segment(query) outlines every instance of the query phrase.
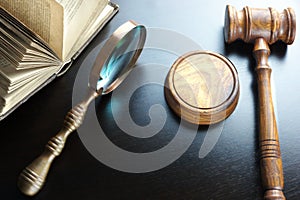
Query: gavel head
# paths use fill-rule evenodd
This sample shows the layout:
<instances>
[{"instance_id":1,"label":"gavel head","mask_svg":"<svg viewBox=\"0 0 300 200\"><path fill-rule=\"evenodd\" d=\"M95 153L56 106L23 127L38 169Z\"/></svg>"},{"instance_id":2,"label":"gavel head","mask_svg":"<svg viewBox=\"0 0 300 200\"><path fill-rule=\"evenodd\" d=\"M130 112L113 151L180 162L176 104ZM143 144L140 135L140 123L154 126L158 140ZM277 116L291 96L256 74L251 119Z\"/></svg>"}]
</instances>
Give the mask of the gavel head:
<instances>
[{"instance_id":1,"label":"gavel head","mask_svg":"<svg viewBox=\"0 0 300 200\"><path fill-rule=\"evenodd\" d=\"M267 43L272 44L279 40L283 41L283 42L288 44L292 44L295 38L296 30L296 17L294 12L292 8L283 9L285 10L280 13L276 10L272 8L263 9L255 8L244 7L242 11L237 11L234 6L227 5L226 9L225 18L224 32L225 40L228 44L238 39L241 39L246 42L252 42L258 38L263 38Z\"/></svg>"}]
</instances>

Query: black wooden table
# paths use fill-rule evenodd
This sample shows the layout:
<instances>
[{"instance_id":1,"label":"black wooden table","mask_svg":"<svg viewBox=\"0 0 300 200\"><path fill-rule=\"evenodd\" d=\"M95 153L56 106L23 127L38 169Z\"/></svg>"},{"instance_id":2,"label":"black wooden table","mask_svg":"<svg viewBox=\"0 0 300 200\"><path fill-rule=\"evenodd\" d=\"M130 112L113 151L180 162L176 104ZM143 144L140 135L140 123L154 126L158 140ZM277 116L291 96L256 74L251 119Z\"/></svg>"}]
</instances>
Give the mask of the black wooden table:
<instances>
[{"instance_id":1,"label":"black wooden table","mask_svg":"<svg viewBox=\"0 0 300 200\"><path fill-rule=\"evenodd\" d=\"M89 68L85 65L99 46L119 25L131 19L145 25L148 29L150 41L146 42L146 47L139 60L137 66L141 70L137 76L138 81L149 79L149 69L157 72L157 77L152 74L148 83L140 86L128 99L129 105L125 104L119 93L105 96L97 100L91 108L97 111L95 116L87 113L87 119L96 118L110 142L121 149L141 155L161 150L176 139L178 145L173 149L175 153L189 139L191 144L176 158L171 156L174 162L156 167L150 163L158 162L156 157L151 157L143 163L135 159L129 160L109 150L98 153L114 160L115 164L100 159L88 146L84 140L89 133L80 131L70 136L62 155L55 160L44 187L33 199L220 199L262 199L258 152L258 112L257 87L254 67L255 63L252 57L252 45L239 42L229 45L224 44L223 33L224 12L226 4L233 4L238 10L247 5L254 7L274 7L280 11L289 6L293 7L297 16L300 12L298 1L228 1L196 1L146 0L140 1L128 0L124 1L116 0L120 7L120 11L79 57L68 72L41 90L0 123L1 140L0 191L0 199L31 199L21 194L16 187L17 178L21 170L37 156L41 153L46 143L60 128L66 112L72 107L73 91L76 75L86 72ZM241 93L238 105L233 114L224 122L214 127L208 126L196 127L196 133L181 134L180 141L176 137L180 130L181 122L168 107L164 98L163 87L156 79L151 84L151 78L161 78L178 56L186 50L199 48L220 53L228 57L236 67L239 75ZM299 66L300 39L297 35L294 44L288 47L279 42L271 47L272 53L269 60L272 70L274 96L280 139L285 179L285 193L288 200L300 199L300 125L299 121L300 109L298 105L300 96ZM147 131L130 133L117 125L113 111L123 115L120 111L124 106L128 107L130 115L124 115L131 118L136 126L142 127L155 122L148 114L160 117L164 124L157 134L146 138L135 137L141 134L147 134ZM130 86L130 82L125 82L123 87ZM87 83L83 82L80 87L85 88ZM121 162L126 162L127 169ZM213 146L211 151L206 147ZM217 132L212 131L217 127ZM97 140L95 145L97 151Z\"/></svg>"}]
</instances>

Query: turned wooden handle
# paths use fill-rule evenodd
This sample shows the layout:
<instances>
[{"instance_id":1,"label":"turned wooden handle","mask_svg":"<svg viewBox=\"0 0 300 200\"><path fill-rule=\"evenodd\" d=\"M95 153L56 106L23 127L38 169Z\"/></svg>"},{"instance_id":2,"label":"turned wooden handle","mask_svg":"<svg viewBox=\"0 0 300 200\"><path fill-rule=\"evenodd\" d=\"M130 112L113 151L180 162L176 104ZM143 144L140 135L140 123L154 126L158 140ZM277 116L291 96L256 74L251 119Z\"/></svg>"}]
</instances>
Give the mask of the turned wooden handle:
<instances>
[{"instance_id":1,"label":"turned wooden handle","mask_svg":"<svg viewBox=\"0 0 300 200\"><path fill-rule=\"evenodd\" d=\"M60 136L57 135L57 136L51 139L46 146L44 152L29 165L22 171L19 177L18 182L18 186L21 191L25 194L31 196L35 195L42 187L44 183L48 173L50 167L54 158L60 154L64 146L65 142L64 140L61 140Z\"/></svg>"},{"instance_id":2,"label":"turned wooden handle","mask_svg":"<svg viewBox=\"0 0 300 200\"><path fill-rule=\"evenodd\" d=\"M87 108L90 102L100 94L94 91L87 99L79 104L69 111L65 118L64 122L63 127L58 134L49 140L45 148L44 152L22 171L19 177L18 182L18 186L21 191L25 194L31 196L35 195L42 187L46 179L48 172L53 161L56 156L60 155L63 149L68 136L82 124Z\"/></svg>"},{"instance_id":3,"label":"turned wooden handle","mask_svg":"<svg viewBox=\"0 0 300 200\"><path fill-rule=\"evenodd\" d=\"M260 159L261 173L263 186L265 190L264 199L269 200L281 200L285 199L283 192L284 184L283 171L282 164L279 141L278 133L277 128L273 105L271 89L270 76L272 71L268 64L268 58L270 51L267 42L262 38L258 38L255 42L253 54L257 62L256 72L257 70L258 87L259 99L260 121L259 145L260 149Z\"/></svg>"},{"instance_id":4,"label":"turned wooden handle","mask_svg":"<svg viewBox=\"0 0 300 200\"><path fill-rule=\"evenodd\" d=\"M22 171L19 177L18 184L19 189L25 194L31 196L36 194L42 187L44 183L48 173L50 167L55 157L59 155L62 151L64 147L67 138L73 131L79 127L83 120L84 114L86 109L80 104L69 111L65 119L63 127L59 133L55 136L49 140L45 148L44 152Z\"/></svg>"}]
</instances>

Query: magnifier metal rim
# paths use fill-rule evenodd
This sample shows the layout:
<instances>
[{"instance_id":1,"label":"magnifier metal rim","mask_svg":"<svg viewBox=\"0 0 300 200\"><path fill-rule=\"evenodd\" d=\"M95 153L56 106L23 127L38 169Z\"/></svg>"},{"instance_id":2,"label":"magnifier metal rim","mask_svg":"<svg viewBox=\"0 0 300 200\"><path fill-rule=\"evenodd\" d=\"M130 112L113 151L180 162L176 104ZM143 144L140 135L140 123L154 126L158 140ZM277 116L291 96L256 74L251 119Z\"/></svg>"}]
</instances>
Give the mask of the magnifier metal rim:
<instances>
[{"instance_id":1,"label":"magnifier metal rim","mask_svg":"<svg viewBox=\"0 0 300 200\"><path fill-rule=\"evenodd\" d=\"M139 41L133 57L128 65L123 68L127 68L127 70L103 91L102 94L106 94L114 90L127 76L133 67L142 51L145 42L146 36L146 28L142 25L137 24L137 23L132 20L130 20L125 23L118 28L110 37L106 42L101 50L97 56L92 69L91 72L89 82L89 87L93 89L94 90L98 91L100 88L97 89L97 84L99 80L100 76L100 73L103 67L107 62L117 45L124 37L134 29L140 27L141 29L140 39Z\"/></svg>"}]
</instances>

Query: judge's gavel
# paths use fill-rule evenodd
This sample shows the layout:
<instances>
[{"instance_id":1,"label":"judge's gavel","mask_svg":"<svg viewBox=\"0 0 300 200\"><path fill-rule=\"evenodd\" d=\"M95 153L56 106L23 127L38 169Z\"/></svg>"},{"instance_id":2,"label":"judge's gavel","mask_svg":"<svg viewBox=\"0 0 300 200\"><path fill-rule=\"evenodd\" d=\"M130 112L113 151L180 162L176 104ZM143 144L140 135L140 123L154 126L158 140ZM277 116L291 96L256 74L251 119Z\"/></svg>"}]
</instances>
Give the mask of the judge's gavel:
<instances>
[{"instance_id":1,"label":"judge's gavel","mask_svg":"<svg viewBox=\"0 0 300 200\"><path fill-rule=\"evenodd\" d=\"M265 191L264 195L264 199L271 200L280 200L285 199L283 192L284 182L281 155L277 128L272 99L270 79L271 71L272 71L268 63L268 57L270 54L269 44L272 44L279 40L280 40L287 44L292 44L294 40L296 31L296 21L295 14L292 8L283 9L285 10L280 13L272 8L263 9L244 7L242 11L238 11L232 6L228 5L226 8L224 34L226 43L230 43L238 39L248 42L254 43L253 53L257 63L256 69L258 82L259 103L260 115L260 131L259 136L260 160L262 183Z\"/></svg>"}]
</instances>

